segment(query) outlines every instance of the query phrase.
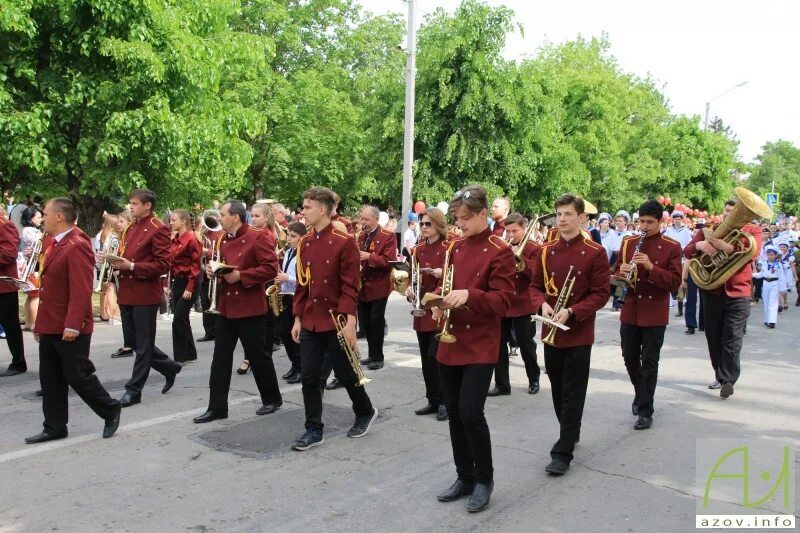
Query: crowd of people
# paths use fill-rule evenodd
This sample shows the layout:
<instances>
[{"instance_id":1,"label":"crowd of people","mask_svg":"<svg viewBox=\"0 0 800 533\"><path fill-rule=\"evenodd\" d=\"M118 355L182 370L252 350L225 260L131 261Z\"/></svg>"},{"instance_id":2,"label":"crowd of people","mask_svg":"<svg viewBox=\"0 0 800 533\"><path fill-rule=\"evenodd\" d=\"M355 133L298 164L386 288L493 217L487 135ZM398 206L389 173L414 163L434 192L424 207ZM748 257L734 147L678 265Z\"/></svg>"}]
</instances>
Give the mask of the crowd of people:
<instances>
[{"instance_id":1,"label":"crowd of people","mask_svg":"<svg viewBox=\"0 0 800 533\"><path fill-rule=\"evenodd\" d=\"M797 265L800 256L796 218L779 215L776 222L753 220L736 229L736 238L717 235L707 218L665 209L663 201L648 200L633 212L600 213L588 200L569 193L556 198L550 215L530 218L513 210L510 198L489 199L481 186L462 187L451 200L432 207L416 204L403 235L398 234L396 212L365 204L353 218L340 214L342 199L330 189L315 186L304 193L301 207L293 212L278 201L261 200L249 207L239 200L214 201L209 208L168 210L156 217L156 194L143 188L132 191L125 209L103 217L101 230L91 239L77 227L78 208L70 199L57 198L19 210L12 205L0 208L0 319L13 361L0 377L27 372L22 330L31 330L39 343L39 369L44 417L43 431L25 440L35 444L67 436L66 390L70 385L105 422L102 436L111 438L119 425L121 409L141 403L151 368L166 377L161 393L170 392L185 365L198 360L196 342L214 342L207 411L193 420L199 424L227 418L234 350L240 342L245 356L236 372L253 375L262 401L256 415L278 412L284 401L271 354L283 347L291 367L280 379L301 384L306 417L303 432L292 446L303 452L324 442L323 391L346 388L356 417L347 437L365 437L378 415L361 367L376 373L385 366L386 304L394 289L408 300L420 353L426 404L415 411L449 423L457 480L437 497L445 503L469 495L468 511L479 512L488 506L493 487L491 439L483 408L487 397L510 395L509 357L521 354L531 396L540 392L540 376L546 372L560 432L545 470L554 476L567 473L580 436L597 312L609 304L620 315L621 354L633 388L632 412L636 431L652 427L660 352L672 308L685 319L686 335L705 332L714 379L709 387L728 399L740 374L740 353L751 306L763 301L765 327L776 328L779 314L799 305ZM93 328L98 322L121 327L121 346L110 357L133 359L131 376L120 399L112 399L95 375L89 356ZM698 277L699 258L712 257L721 264L738 255L747 256L716 285ZM172 322L172 356L154 345L158 316ZM738 201L730 200L716 225L730 220ZM202 313L202 333L195 338L190 317ZM540 324L545 370L539 364L536 325ZM357 338L366 339L366 357L359 356ZM24 297L24 319L19 322L19 295ZM94 313L92 292L99 294L99 312ZM12 210L21 214L19 221L8 219Z\"/></svg>"}]
</instances>

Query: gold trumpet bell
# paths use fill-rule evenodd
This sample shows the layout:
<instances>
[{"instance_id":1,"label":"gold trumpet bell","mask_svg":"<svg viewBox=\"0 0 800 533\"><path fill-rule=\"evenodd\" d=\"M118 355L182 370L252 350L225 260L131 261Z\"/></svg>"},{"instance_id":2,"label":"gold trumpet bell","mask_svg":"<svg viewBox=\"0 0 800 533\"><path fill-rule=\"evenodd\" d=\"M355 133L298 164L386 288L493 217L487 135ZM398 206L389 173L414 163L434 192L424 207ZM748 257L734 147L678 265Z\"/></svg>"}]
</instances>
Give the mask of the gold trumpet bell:
<instances>
[{"instance_id":1,"label":"gold trumpet bell","mask_svg":"<svg viewBox=\"0 0 800 533\"><path fill-rule=\"evenodd\" d=\"M452 334L443 332L436 335L437 341L449 344L457 342L456 341L456 337Z\"/></svg>"},{"instance_id":2,"label":"gold trumpet bell","mask_svg":"<svg viewBox=\"0 0 800 533\"><path fill-rule=\"evenodd\" d=\"M409 273L405 271L397 269L393 269L390 276L391 282L393 288L399 295L405 296L410 281L409 277Z\"/></svg>"}]
</instances>

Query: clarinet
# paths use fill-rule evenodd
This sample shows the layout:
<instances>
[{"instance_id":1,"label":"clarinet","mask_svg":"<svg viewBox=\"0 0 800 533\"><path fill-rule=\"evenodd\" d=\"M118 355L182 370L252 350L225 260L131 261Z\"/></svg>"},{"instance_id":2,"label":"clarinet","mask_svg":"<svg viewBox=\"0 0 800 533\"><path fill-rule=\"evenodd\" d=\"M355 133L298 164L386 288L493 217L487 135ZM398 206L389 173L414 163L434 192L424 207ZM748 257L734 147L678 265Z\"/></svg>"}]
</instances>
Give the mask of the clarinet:
<instances>
[{"instance_id":1,"label":"clarinet","mask_svg":"<svg viewBox=\"0 0 800 533\"><path fill-rule=\"evenodd\" d=\"M622 287L618 300L621 304L624 303L628 290L634 286L638 279L638 269L635 263L631 259L630 265L632 268L630 272L625 276L625 283ZM640 252L642 246L646 236L646 232L642 231L634 251L634 256Z\"/></svg>"}]
</instances>

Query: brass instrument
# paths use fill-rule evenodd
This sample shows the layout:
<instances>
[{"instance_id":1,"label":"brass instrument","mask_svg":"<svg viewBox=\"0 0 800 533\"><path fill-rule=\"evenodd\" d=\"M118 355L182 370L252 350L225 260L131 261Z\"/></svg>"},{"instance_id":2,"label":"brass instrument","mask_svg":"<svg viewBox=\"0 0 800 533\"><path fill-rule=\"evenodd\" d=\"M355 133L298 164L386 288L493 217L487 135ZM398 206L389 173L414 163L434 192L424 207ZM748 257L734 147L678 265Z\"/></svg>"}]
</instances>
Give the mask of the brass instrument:
<instances>
[{"instance_id":1,"label":"brass instrument","mask_svg":"<svg viewBox=\"0 0 800 533\"><path fill-rule=\"evenodd\" d=\"M409 278L409 273L403 270L394 267L391 271L390 276L391 284L394 290L399 294L405 297L406 290L409 286L410 279Z\"/></svg>"},{"instance_id":2,"label":"brass instrument","mask_svg":"<svg viewBox=\"0 0 800 533\"><path fill-rule=\"evenodd\" d=\"M414 306L410 314L415 317L421 317L425 315L425 311L421 305L421 297L422 281L420 267L416 257L416 251L413 252L411 259L411 285L414 296Z\"/></svg>"},{"instance_id":3,"label":"brass instrument","mask_svg":"<svg viewBox=\"0 0 800 533\"><path fill-rule=\"evenodd\" d=\"M741 268L752 260L757 251L755 238L749 233L740 231L747 223L756 218L771 219L773 214L771 209L757 194L738 186L735 190L738 200L734 208L715 230L704 229L705 239L715 238L721 239L737 248L731 255L718 250L714 255L704 254L689 261L688 270L697 286L704 290L713 290L722 286Z\"/></svg>"},{"instance_id":4,"label":"brass instrument","mask_svg":"<svg viewBox=\"0 0 800 533\"><path fill-rule=\"evenodd\" d=\"M201 218L202 230L206 233L215 232L222 229L220 222L221 214L217 209L208 209L202 213ZM216 275L212 275L209 281L209 290L210 308L204 312L211 314L220 314L216 307L217 299L218 278ZM209 264L214 270L221 260L220 249L222 238L221 236L212 246L212 255Z\"/></svg>"},{"instance_id":5,"label":"brass instrument","mask_svg":"<svg viewBox=\"0 0 800 533\"><path fill-rule=\"evenodd\" d=\"M632 258L630 262L631 269L628 274L616 274L611 276L611 284L617 288L618 290L617 298L620 303L624 303L628 291L636 285L638 281L638 267ZM637 242L634 252L634 256L641 251L642 246L646 236L646 232L642 231Z\"/></svg>"},{"instance_id":6,"label":"brass instrument","mask_svg":"<svg viewBox=\"0 0 800 533\"><path fill-rule=\"evenodd\" d=\"M449 247L445 256L445 260L443 270L442 288L441 295L443 298L453 290L454 274L454 265L451 264L450 253ZM443 311L444 323L441 332L435 335L436 339L445 343L455 343L457 339L453 334L449 332L452 313L452 308L448 308Z\"/></svg>"},{"instance_id":7,"label":"brass instrument","mask_svg":"<svg viewBox=\"0 0 800 533\"><path fill-rule=\"evenodd\" d=\"M568 273L563 283L561 290L558 295L556 302L553 308L552 316L554 317L561 311L566 308L576 279L572 274L574 267L570 266ZM552 323L550 325L550 329L547 335L540 340L545 343L555 347L555 337L558 327L554 327Z\"/></svg>"},{"instance_id":8,"label":"brass instrument","mask_svg":"<svg viewBox=\"0 0 800 533\"><path fill-rule=\"evenodd\" d=\"M283 300L280 288L280 282L276 279L272 285L267 288L266 293L269 305L275 317L280 315L284 308Z\"/></svg>"},{"instance_id":9,"label":"brass instrument","mask_svg":"<svg viewBox=\"0 0 800 533\"><path fill-rule=\"evenodd\" d=\"M109 261L106 256L103 261L100 269L97 283L94 289L94 293L102 293L104 284L111 281L113 272L110 267ZM107 239L108 244L105 251L105 254L117 255L120 247L120 240L113 232Z\"/></svg>"},{"instance_id":10,"label":"brass instrument","mask_svg":"<svg viewBox=\"0 0 800 533\"><path fill-rule=\"evenodd\" d=\"M38 288L38 280L35 284L28 281L32 275L36 272L36 267L39 262L42 250L42 241L44 234L40 232L41 234L34 244L32 248L31 254L26 263L21 276L21 281L26 282L28 290L34 290Z\"/></svg>"},{"instance_id":11,"label":"brass instrument","mask_svg":"<svg viewBox=\"0 0 800 533\"><path fill-rule=\"evenodd\" d=\"M537 215L529 222L514 254L514 256L516 267L516 272L521 272L526 268L526 263L523 257L523 251L533 232L539 228L539 216Z\"/></svg>"},{"instance_id":12,"label":"brass instrument","mask_svg":"<svg viewBox=\"0 0 800 533\"><path fill-rule=\"evenodd\" d=\"M357 379L356 386L362 386L371 381L370 379L365 376L361 368L360 357L357 347L351 347L344 335L344 330L347 319L343 314L336 314L333 310L329 310L332 319L336 330L337 339L351 366Z\"/></svg>"}]
</instances>

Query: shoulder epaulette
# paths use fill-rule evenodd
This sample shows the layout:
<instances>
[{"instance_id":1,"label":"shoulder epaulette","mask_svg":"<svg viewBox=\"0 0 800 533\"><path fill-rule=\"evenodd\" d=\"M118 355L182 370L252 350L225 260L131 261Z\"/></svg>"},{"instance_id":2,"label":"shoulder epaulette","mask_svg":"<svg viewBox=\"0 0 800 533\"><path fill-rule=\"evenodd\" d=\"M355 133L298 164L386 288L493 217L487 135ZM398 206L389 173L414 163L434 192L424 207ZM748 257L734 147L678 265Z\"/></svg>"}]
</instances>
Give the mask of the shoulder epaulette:
<instances>
[{"instance_id":1,"label":"shoulder epaulette","mask_svg":"<svg viewBox=\"0 0 800 533\"><path fill-rule=\"evenodd\" d=\"M349 239L351 237L349 233L343 232L337 229L332 229L331 233L341 238Z\"/></svg>"},{"instance_id":2,"label":"shoulder epaulette","mask_svg":"<svg viewBox=\"0 0 800 533\"><path fill-rule=\"evenodd\" d=\"M601 250L605 251L605 249L604 248L589 237L584 236L584 243L588 245L590 247L597 250Z\"/></svg>"},{"instance_id":3,"label":"shoulder epaulette","mask_svg":"<svg viewBox=\"0 0 800 533\"><path fill-rule=\"evenodd\" d=\"M499 249L508 248L509 246L507 242L498 236L493 234L489 236L489 242Z\"/></svg>"},{"instance_id":4,"label":"shoulder epaulette","mask_svg":"<svg viewBox=\"0 0 800 533\"><path fill-rule=\"evenodd\" d=\"M661 238L666 241L672 244L676 245L680 247L680 243L676 240L663 234L661 234Z\"/></svg>"},{"instance_id":5,"label":"shoulder epaulette","mask_svg":"<svg viewBox=\"0 0 800 533\"><path fill-rule=\"evenodd\" d=\"M166 225L161 221L161 220L155 217L151 217L150 220L151 223L154 227L159 228Z\"/></svg>"},{"instance_id":6,"label":"shoulder epaulette","mask_svg":"<svg viewBox=\"0 0 800 533\"><path fill-rule=\"evenodd\" d=\"M249 230L254 231L263 232L265 228L258 228L254 226L250 225Z\"/></svg>"},{"instance_id":7,"label":"shoulder epaulette","mask_svg":"<svg viewBox=\"0 0 800 533\"><path fill-rule=\"evenodd\" d=\"M393 233L383 228L381 228L381 233L387 235L393 235Z\"/></svg>"}]
</instances>

